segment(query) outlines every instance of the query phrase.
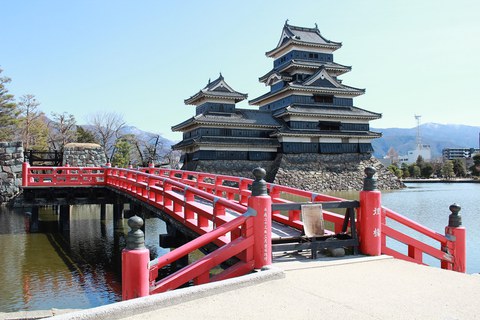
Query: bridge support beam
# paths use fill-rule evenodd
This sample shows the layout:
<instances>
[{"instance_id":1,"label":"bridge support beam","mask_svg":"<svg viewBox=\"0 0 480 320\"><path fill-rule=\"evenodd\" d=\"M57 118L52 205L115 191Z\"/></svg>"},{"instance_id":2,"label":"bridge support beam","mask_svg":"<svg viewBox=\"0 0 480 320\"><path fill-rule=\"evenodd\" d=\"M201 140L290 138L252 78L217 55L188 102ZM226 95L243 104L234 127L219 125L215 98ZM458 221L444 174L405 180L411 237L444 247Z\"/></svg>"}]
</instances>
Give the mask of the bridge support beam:
<instances>
[{"instance_id":1,"label":"bridge support beam","mask_svg":"<svg viewBox=\"0 0 480 320\"><path fill-rule=\"evenodd\" d=\"M166 221L167 234L159 234L159 241L160 247L165 248L176 249L189 242L189 239L174 226ZM177 260L170 265L173 271L179 270L185 267L189 264L189 258L187 254L185 256Z\"/></svg>"},{"instance_id":2,"label":"bridge support beam","mask_svg":"<svg viewBox=\"0 0 480 320\"><path fill-rule=\"evenodd\" d=\"M59 218L60 229L63 231L69 231L70 229L70 206L68 205L60 205L59 207L60 211Z\"/></svg>"},{"instance_id":3,"label":"bridge support beam","mask_svg":"<svg viewBox=\"0 0 480 320\"><path fill-rule=\"evenodd\" d=\"M100 204L100 219L101 221L105 221L106 219L106 205L107 204L104 203Z\"/></svg>"},{"instance_id":4,"label":"bridge support beam","mask_svg":"<svg viewBox=\"0 0 480 320\"><path fill-rule=\"evenodd\" d=\"M360 192L360 205L358 217L359 223L359 231L360 251L364 254L374 256L381 255L382 241L382 236L381 219L382 215L381 202L381 194L376 187L376 178L373 177L376 171L372 166L365 169L365 173L367 176L364 180L364 186L363 191Z\"/></svg>"},{"instance_id":5,"label":"bridge support beam","mask_svg":"<svg viewBox=\"0 0 480 320\"><path fill-rule=\"evenodd\" d=\"M120 202L118 202L113 204L113 212L114 228L116 228L120 227L120 226L123 216L124 203Z\"/></svg>"},{"instance_id":6,"label":"bridge support beam","mask_svg":"<svg viewBox=\"0 0 480 320\"><path fill-rule=\"evenodd\" d=\"M25 223L25 231L28 233L33 233L38 232L39 226L39 207L37 206L33 206L30 210L29 212L25 212L24 225Z\"/></svg>"}]
</instances>

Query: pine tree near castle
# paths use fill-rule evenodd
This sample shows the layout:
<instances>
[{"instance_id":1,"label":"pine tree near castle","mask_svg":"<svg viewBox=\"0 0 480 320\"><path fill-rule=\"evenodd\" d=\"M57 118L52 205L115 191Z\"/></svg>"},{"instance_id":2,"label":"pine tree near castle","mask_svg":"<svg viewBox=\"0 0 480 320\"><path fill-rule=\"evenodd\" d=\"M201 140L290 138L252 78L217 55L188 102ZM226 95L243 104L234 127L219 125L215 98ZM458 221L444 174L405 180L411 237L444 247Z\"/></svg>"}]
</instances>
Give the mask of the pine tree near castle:
<instances>
[{"instance_id":1,"label":"pine tree near castle","mask_svg":"<svg viewBox=\"0 0 480 320\"><path fill-rule=\"evenodd\" d=\"M19 111L16 104L14 99L14 95L7 93L9 92L6 86L11 80L10 78L6 77L2 77L1 74L4 70L0 69L0 141L7 141L11 140L14 136L15 129L18 121L17 118L19 114Z\"/></svg>"}]
</instances>

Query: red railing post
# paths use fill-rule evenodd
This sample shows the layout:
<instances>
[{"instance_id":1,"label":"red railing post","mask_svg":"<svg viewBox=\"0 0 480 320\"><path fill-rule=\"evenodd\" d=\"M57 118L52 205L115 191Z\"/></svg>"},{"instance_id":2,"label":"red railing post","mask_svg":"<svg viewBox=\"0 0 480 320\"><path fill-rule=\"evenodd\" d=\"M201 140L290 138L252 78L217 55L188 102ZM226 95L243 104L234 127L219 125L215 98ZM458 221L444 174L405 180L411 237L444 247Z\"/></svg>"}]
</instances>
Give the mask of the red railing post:
<instances>
[{"instance_id":1,"label":"red railing post","mask_svg":"<svg viewBox=\"0 0 480 320\"><path fill-rule=\"evenodd\" d=\"M266 171L262 168L257 168L252 171L255 179L252 184L252 191L251 196L248 200L248 211L246 214L253 216L254 224L254 248L253 252L254 258L254 268L260 269L264 266L272 264L271 228L272 221L271 210L272 199L267 192L267 184L263 178L266 176Z\"/></svg>"},{"instance_id":2,"label":"red railing post","mask_svg":"<svg viewBox=\"0 0 480 320\"><path fill-rule=\"evenodd\" d=\"M28 186L29 176L28 177L29 169L29 164L26 160L22 165L22 185L23 187L27 187Z\"/></svg>"},{"instance_id":3,"label":"red railing post","mask_svg":"<svg viewBox=\"0 0 480 320\"><path fill-rule=\"evenodd\" d=\"M149 295L149 267L150 257L149 250L144 245L144 234L142 230L140 230L143 224L143 220L136 215L128 219L128 224L131 229L128 234L127 239L127 247L122 252L122 300L126 300Z\"/></svg>"},{"instance_id":4,"label":"red railing post","mask_svg":"<svg viewBox=\"0 0 480 320\"><path fill-rule=\"evenodd\" d=\"M363 191L360 192L360 206L358 215L359 225L359 232L360 250L363 254L375 256L381 255L382 240L381 217L381 194L376 187L376 178L373 177L376 171L373 167L367 167L364 171L367 177L364 180L364 184Z\"/></svg>"},{"instance_id":5,"label":"red railing post","mask_svg":"<svg viewBox=\"0 0 480 320\"><path fill-rule=\"evenodd\" d=\"M461 207L455 203L449 206L449 210L452 212L449 216L449 223L445 230L445 235L451 245L447 247L452 251L450 253L454 258L453 266L450 268L454 271L465 273L466 271L466 229L462 225L461 215L459 213ZM450 269L447 265L447 263L442 263L442 268Z\"/></svg>"}]
</instances>

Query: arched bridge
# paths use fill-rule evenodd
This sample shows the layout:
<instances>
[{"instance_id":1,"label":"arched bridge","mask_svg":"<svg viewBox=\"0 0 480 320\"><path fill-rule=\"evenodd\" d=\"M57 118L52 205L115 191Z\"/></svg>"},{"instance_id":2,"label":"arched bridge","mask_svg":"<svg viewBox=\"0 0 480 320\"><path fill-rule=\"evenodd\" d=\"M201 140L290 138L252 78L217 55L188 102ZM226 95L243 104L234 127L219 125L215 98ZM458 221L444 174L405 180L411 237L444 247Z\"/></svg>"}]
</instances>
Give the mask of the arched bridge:
<instances>
[{"instance_id":1,"label":"arched bridge","mask_svg":"<svg viewBox=\"0 0 480 320\"><path fill-rule=\"evenodd\" d=\"M465 231L458 217L459 206L450 206L452 212L444 235L429 229L381 205L381 194L376 188L373 168L367 169L363 187L358 202L265 182L263 169L258 168L253 171L255 179L186 171L155 168L112 168L108 164L104 167L33 167L24 162L22 180L24 202L36 205L51 203L69 205L77 202L80 197L101 201L105 190L126 196L144 205L160 211L169 219L195 235L195 239L152 261L143 245L141 227L142 221L135 218L128 221L132 229L124 256L123 298L127 299L174 289L190 281L200 284L243 275L272 263L272 251L311 250L313 258L318 250L325 248L349 248L353 254L359 253L370 255L386 254L415 263L424 263L422 254L427 254L441 261L441 268L465 272ZM158 279L158 270L184 257L195 250L213 244L215 249L203 257L163 279ZM435 247L420 241L400 231L393 225L413 230L439 242ZM405 244L404 253L389 247L389 238ZM220 272L211 272L218 266L222 267Z\"/></svg>"}]
</instances>

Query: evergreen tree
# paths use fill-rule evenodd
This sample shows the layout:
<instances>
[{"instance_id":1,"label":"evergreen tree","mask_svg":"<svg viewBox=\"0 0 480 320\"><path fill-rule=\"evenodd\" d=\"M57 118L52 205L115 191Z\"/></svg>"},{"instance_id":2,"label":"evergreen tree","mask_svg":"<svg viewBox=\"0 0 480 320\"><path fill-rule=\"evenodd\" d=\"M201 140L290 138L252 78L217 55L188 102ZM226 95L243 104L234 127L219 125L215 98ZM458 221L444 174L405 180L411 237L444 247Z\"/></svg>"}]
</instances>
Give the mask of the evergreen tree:
<instances>
[{"instance_id":1,"label":"evergreen tree","mask_svg":"<svg viewBox=\"0 0 480 320\"><path fill-rule=\"evenodd\" d=\"M452 161L448 160L447 162L446 160L442 168L442 176L447 179L449 179L453 177L454 176L453 163Z\"/></svg>"},{"instance_id":2,"label":"evergreen tree","mask_svg":"<svg viewBox=\"0 0 480 320\"><path fill-rule=\"evenodd\" d=\"M119 138L115 144L114 149L112 160L112 165L124 168L128 166L130 162L130 158L132 149L132 146L130 142L126 138L122 137L123 138Z\"/></svg>"},{"instance_id":3,"label":"evergreen tree","mask_svg":"<svg viewBox=\"0 0 480 320\"><path fill-rule=\"evenodd\" d=\"M402 173L402 177L406 178L410 177L409 167L406 163L402 163L401 167Z\"/></svg>"},{"instance_id":4,"label":"evergreen tree","mask_svg":"<svg viewBox=\"0 0 480 320\"><path fill-rule=\"evenodd\" d=\"M430 178L432 175L434 171L434 170L433 166L429 163L427 163L425 162L421 168L421 176L424 178Z\"/></svg>"},{"instance_id":5,"label":"evergreen tree","mask_svg":"<svg viewBox=\"0 0 480 320\"><path fill-rule=\"evenodd\" d=\"M76 141L80 143L97 143L98 145L98 142L93 132L90 131L80 126L77 126L76 137Z\"/></svg>"},{"instance_id":6,"label":"evergreen tree","mask_svg":"<svg viewBox=\"0 0 480 320\"><path fill-rule=\"evenodd\" d=\"M11 80L10 78L1 76L3 70L0 68L0 141L8 141L13 139L16 128L18 122L17 118L19 114L18 108L13 95L8 93L6 86Z\"/></svg>"},{"instance_id":7,"label":"evergreen tree","mask_svg":"<svg viewBox=\"0 0 480 320\"><path fill-rule=\"evenodd\" d=\"M473 176L480 176L480 154L477 154L473 156L473 158L474 164L469 168Z\"/></svg>"},{"instance_id":8,"label":"evergreen tree","mask_svg":"<svg viewBox=\"0 0 480 320\"><path fill-rule=\"evenodd\" d=\"M453 170L456 177L465 177L467 173L466 172L465 161L462 159L456 159L454 160L453 161Z\"/></svg>"}]
</instances>

